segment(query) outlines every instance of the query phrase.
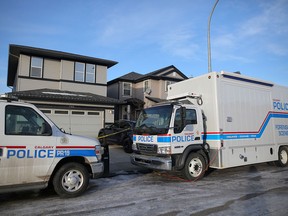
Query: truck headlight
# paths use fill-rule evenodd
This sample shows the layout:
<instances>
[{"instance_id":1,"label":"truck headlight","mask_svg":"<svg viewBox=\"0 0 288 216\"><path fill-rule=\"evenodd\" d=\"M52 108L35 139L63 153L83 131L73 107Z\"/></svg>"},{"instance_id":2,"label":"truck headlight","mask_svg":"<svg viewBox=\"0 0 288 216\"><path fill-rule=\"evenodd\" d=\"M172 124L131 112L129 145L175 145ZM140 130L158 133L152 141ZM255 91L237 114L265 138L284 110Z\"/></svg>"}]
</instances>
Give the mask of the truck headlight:
<instances>
[{"instance_id":1,"label":"truck headlight","mask_svg":"<svg viewBox=\"0 0 288 216\"><path fill-rule=\"evenodd\" d=\"M136 143L133 143L132 146L132 150L136 150L134 151L138 150L137 147Z\"/></svg>"},{"instance_id":2,"label":"truck headlight","mask_svg":"<svg viewBox=\"0 0 288 216\"><path fill-rule=\"evenodd\" d=\"M158 147L157 154L171 154L171 147L169 146L165 146L167 147Z\"/></svg>"}]
</instances>

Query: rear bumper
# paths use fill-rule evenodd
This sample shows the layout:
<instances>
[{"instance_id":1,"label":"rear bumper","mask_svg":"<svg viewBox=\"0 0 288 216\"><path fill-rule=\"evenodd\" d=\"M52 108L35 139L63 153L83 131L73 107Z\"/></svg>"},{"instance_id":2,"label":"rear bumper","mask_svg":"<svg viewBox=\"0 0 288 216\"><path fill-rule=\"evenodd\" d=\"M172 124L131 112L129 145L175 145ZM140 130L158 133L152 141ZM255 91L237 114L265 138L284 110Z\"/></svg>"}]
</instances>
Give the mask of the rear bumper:
<instances>
[{"instance_id":1,"label":"rear bumper","mask_svg":"<svg viewBox=\"0 0 288 216\"><path fill-rule=\"evenodd\" d=\"M131 163L135 165L151 169L164 170L172 170L172 161L171 157L162 157L150 156L144 155L132 154L130 158L131 159Z\"/></svg>"},{"instance_id":2,"label":"rear bumper","mask_svg":"<svg viewBox=\"0 0 288 216\"><path fill-rule=\"evenodd\" d=\"M93 179L101 177L104 171L104 166L103 162L95 162L90 164L92 172L92 177Z\"/></svg>"}]
</instances>

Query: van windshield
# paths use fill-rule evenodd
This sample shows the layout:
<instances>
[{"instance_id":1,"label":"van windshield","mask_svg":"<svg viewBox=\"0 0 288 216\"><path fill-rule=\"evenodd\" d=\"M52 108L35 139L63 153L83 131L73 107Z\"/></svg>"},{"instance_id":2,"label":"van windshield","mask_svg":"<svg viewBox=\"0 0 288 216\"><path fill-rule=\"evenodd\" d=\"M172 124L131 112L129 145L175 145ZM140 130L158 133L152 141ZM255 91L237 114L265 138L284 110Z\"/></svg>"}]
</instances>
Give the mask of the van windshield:
<instances>
[{"instance_id":1,"label":"van windshield","mask_svg":"<svg viewBox=\"0 0 288 216\"><path fill-rule=\"evenodd\" d=\"M134 133L141 135L142 134L149 134L151 135L164 134L168 133L173 107L172 105L164 105L162 106L158 106L145 109L141 112L139 117L136 123L136 125L134 129Z\"/></svg>"}]
</instances>

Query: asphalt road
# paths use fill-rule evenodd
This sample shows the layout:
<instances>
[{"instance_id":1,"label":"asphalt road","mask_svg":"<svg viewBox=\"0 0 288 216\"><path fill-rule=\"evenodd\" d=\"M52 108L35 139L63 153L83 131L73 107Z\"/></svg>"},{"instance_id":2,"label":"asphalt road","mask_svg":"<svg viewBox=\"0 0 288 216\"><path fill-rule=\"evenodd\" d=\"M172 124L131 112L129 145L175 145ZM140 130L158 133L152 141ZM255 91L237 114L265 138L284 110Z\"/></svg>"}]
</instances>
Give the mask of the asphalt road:
<instances>
[{"instance_id":1,"label":"asphalt road","mask_svg":"<svg viewBox=\"0 0 288 216\"><path fill-rule=\"evenodd\" d=\"M251 166L247 166L222 170L210 170L206 176L201 180L196 182L189 182L184 180L174 173L160 172L150 172L144 169L138 168L130 164L129 158L129 154L124 153L120 146L112 146L110 149L110 177L93 180L91 180L88 190L81 196L73 199L61 199L53 192L45 190L43 191L33 191L0 195L0 215L103 215L116 216L143 215L156 216L209 215L263 215L288 216L288 167L282 168L271 166L265 163Z\"/></svg>"}]
</instances>

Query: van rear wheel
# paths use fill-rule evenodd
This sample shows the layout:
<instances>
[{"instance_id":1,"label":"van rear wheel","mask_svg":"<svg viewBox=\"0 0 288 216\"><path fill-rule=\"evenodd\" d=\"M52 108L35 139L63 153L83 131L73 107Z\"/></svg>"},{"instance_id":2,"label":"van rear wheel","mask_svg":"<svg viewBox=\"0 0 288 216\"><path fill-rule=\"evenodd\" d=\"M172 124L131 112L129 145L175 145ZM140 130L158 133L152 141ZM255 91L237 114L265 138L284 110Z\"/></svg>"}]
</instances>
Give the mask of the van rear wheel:
<instances>
[{"instance_id":1,"label":"van rear wheel","mask_svg":"<svg viewBox=\"0 0 288 216\"><path fill-rule=\"evenodd\" d=\"M278 161L276 163L278 166L283 167L287 166L288 164L288 148L287 146L283 146L279 148L278 157Z\"/></svg>"},{"instance_id":2,"label":"van rear wheel","mask_svg":"<svg viewBox=\"0 0 288 216\"><path fill-rule=\"evenodd\" d=\"M204 158L201 154L197 153L191 153L186 160L184 168L182 169L182 173L187 180L196 180L200 179L204 176L206 169L206 163Z\"/></svg>"},{"instance_id":3,"label":"van rear wheel","mask_svg":"<svg viewBox=\"0 0 288 216\"><path fill-rule=\"evenodd\" d=\"M78 196L84 192L87 188L89 183L89 174L87 170L83 164L77 163L72 162L70 163L64 164L56 173L53 179L53 184L55 192L61 197L64 198L69 198Z\"/></svg>"}]
</instances>

